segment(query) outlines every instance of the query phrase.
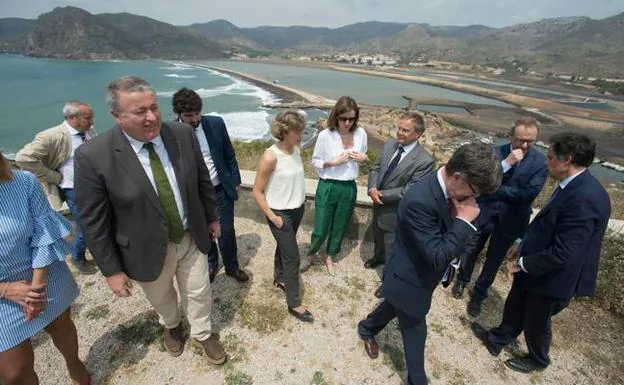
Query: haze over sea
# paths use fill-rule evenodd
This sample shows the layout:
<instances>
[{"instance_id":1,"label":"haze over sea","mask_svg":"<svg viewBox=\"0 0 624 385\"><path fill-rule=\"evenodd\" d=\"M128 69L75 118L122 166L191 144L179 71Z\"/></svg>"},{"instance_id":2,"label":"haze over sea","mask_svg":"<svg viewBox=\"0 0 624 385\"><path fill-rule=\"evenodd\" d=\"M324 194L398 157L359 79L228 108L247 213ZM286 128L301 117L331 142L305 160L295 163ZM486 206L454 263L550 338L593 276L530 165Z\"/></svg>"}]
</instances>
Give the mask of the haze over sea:
<instances>
[{"instance_id":1,"label":"haze over sea","mask_svg":"<svg viewBox=\"0 0 624 385\"><path fill-rule=\"evenodd\" d=\"M0 83L2 87L0 94L0 149L10 156L31 140L38 131L57 125L63 120L61 109L67 100L76 99L89 103L94 107L95 115L94 124L99 133L113 126L114 122L105 103L106 87L110 81L123 75L138 75L150 81L157 91L164 120L172 120L174 116L171 110L171 97L176 90L184 86L194 89L202 96L204 103L203 113L216 113L224 118L231 136L244 140L268 138L269 121L273 112L262 108L262 104L279 100L276 96L254 85L211 70L154 61L71 61L38 59L16 56L0 55Z\"/></svg>"}]
</instances>

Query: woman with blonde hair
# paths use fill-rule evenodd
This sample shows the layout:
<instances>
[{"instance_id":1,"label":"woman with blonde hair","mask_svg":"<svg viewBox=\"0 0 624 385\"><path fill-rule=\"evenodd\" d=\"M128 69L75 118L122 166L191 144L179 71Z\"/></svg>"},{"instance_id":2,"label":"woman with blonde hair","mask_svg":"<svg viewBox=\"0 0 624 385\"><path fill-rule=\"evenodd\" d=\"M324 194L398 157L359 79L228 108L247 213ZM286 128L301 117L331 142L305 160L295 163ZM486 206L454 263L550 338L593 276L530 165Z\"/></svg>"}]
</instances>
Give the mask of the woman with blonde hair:
<instances>
[{"instance_id":1,"label":"woman with blonde hair","mask_svg":"<svg viewBox=\"0 0 624 385\"><path fill-rule=\"evenodd\" d=\"M306 123L304 118L295 110L284 110L277 115L271 125L272 134L278 141L266 150L260 160L252 192L253 197L259 207L267 218L270 229L277 243L274 260L274 285L285 292L289 313L304 322L313 322L313 315L302 305L300 290L300 275L299 271L300 257L296 236L304 212L305 192L304 171L299 148Z\"/></svg>"},{"instance_id":2,"label":"woman with blonde hair","mask_svg":"<svg viewBox=\"0 0 624 385\"><path fill-rule=\"evenodd\" d=\"M316 255L327 239L325 262L328 272L333 275L333 260L340 251L346 229L351 219L357 195L357 189L355 181L359 173L359 164L367 160L367 136L365 130L358 126L360 109L354 99L348 96L342 96L336 103L329 116L327 123L328 128L320 132L317 138L312 160L312 164L317 172L319 177L315 198L315 217L310 246L306 252L309 257Z\"/></svg>"},{"instance_id":3,"label":"woman with blonde hair","mask_svg":"<svg viewBox=\"0 0 624 385\"><path fill-rule=\"evenodd\" d=\"M0 381L3 385L20 384L38 384L39 380L34 370L34 353L30 338L44 329L52 338L54 344L63 356L73 384L90 385L90 376L78 355L78 345L76 328L70 317L70 305L78 295L79 290L65 262L65 255L69 253L69 245L62 239L70 233L70 226L67 220L51 208L36 178L29 172L12 170L0 152Z\"/></svg>"}]
</instances>

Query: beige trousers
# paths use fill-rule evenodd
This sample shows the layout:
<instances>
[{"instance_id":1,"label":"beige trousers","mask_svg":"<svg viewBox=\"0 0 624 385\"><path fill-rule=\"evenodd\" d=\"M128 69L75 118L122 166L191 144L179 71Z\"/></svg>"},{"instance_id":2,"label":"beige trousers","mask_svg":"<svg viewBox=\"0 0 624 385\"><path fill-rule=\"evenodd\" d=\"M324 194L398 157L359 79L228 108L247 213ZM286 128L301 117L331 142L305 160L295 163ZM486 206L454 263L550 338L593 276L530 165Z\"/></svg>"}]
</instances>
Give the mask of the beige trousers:
<instances>
[{"instance_id":1,"label":"beige trousers","mask_svg":"<svg viewBox=\"0 0 624 385\"><path fill-rule=\"evenodd\" d=\"M167 246L167 253L161 275L153 282L139 282L148 300L159 315L159 323L169 329L177 327L182 319L178 302L178 294L174 286L174 277L176 282L182 307L188 319L191 328L190 336L200 341L208 339L211 333L211 322L210 318L212 302L207 256L197 248L188 231L179 244L169 242Z\"/></svg>"}]
</instances>

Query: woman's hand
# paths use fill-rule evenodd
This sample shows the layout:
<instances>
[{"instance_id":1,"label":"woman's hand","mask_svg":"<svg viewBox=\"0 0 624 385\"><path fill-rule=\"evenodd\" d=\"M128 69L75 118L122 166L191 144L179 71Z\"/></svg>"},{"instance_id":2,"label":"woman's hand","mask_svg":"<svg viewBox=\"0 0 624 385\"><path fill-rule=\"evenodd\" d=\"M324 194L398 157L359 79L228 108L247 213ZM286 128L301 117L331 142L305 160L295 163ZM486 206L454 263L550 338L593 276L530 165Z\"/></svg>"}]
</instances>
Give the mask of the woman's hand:
<instances>
[{"instance_id":1,"label":"woman's hand","mask_svg":"<svg viewBox=\"0 0 624 385\"><path fill-rule=\"evenodd\" d=\"M339 156L330 160L324 162L324 167L334 167L345 163L350 160L350 156L348 152L342 152Z\"/></svg>"},{"instance_id":2,"label":"woman's hand","mask_svg":"<svg viewBox=\"0 0 624 385\"><path fill-rule=\"evenodd\" d=\"M6 283L8 286L4 298L23 306L32 307L44 307L47 300L46 285L33 285L27 281L15 281Z\"/></svg>"},{"instance_id":3,"label":"woman's hand","mask_svg":"<svg viewBox=\"0 0 624 385\"><path fill-rule=\"evenodd\" d=\"M271 222L279 229L281 229L283 226L283 219L281 216L275 215L271 218Z\"/></svg>"},{"instance_id":4,"label":"woman's hand","mask_svg":"<svg viewBox=\"0 0 624 385\"><path fill-rule=\"evenodd\" d=\"M361 152L356 151L352 151L350 152L349 153L349 158L359 163L366 161L368 158L366 154Z\"/></svg>"}]
</instances>

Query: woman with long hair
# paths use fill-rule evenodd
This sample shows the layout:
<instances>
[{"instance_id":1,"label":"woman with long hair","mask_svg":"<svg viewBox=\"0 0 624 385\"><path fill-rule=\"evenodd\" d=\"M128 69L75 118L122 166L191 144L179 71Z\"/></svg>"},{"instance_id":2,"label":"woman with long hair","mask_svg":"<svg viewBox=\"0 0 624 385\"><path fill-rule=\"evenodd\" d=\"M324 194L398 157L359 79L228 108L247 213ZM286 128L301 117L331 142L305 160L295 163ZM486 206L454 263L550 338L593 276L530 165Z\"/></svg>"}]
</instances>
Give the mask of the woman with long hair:
<instances>
[{"instance_id":1,"label":"woman with long hair","mask_svg":"<svg viewBox=\"0 0 624 385\"><path fill-rule=\"evenodd\" d=\"M77 331L70 317L70 306L80 292L65 262L65 255L69 253L69 245L63 240L70 232L70 223L51 208L36 178L28 172L13 170L0 152L0 383L7 385L17 384L24 385L38 384L39 380L34 370L34 354L30 338L42 330L47 332L64 358L73 384L90 385L90 375L78 355Z\"/></svg>"}]
</instances>

